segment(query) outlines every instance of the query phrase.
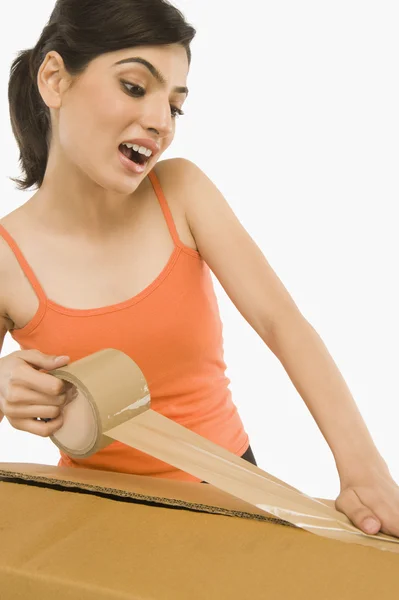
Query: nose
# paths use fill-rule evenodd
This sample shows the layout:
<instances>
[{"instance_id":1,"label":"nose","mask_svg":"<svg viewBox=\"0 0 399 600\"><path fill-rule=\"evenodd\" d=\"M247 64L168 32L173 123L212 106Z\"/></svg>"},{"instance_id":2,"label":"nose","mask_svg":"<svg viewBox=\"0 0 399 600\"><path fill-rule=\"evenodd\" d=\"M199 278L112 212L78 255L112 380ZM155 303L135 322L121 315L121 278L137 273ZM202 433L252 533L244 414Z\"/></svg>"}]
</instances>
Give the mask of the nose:
<instances>
[{"instance_id":1,"label":"nose","mask_svg":"<svg viewBox=\"0 0 399 600\"><path fill-rule=\"evenodd\" d=\"M145 104L147 109L144 111L142 124L145 129L153 131L157 133L159 137L166 137L173 132L173 121L169 101L159 98Z\"/></svg>"}]
</instances>

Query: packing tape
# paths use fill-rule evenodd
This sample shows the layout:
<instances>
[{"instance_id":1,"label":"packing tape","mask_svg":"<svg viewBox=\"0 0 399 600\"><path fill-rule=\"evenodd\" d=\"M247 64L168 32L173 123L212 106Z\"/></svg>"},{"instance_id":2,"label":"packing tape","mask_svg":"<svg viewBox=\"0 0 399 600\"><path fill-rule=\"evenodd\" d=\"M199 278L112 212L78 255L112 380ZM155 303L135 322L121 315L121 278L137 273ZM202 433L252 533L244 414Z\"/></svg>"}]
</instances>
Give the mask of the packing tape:
<instances>
[{"instance_id":1,"label":"packing tape","mask_svg":"<svg viewBox=\"0 0 399 600\"><path fill-rule=\"evenodd\" d=\"M49 373L56 377L73 384L78 392L77 397L64 408L64 426L50 438L57 447L72 458L87 458L116 440L155 457L253 505L271 515L317 535L349 543L354 543L393 552L399 553L399 539L385 534L369 535L356 528L345 515L319 500L314 499L210 441L152 410L150 404L150 392L144 375L136 363L124 353L113 349L105 349Z\"/></svg>"}]
</instances>

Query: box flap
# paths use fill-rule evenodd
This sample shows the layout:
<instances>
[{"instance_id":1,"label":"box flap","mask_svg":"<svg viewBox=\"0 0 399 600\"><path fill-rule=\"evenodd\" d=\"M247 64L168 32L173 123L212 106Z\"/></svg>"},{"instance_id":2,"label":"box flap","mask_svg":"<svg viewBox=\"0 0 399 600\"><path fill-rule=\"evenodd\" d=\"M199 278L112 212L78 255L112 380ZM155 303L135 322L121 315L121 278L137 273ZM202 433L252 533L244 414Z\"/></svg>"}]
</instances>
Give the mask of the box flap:
<instances>
[{"instance_id":1,"label":"box flap","mask_svg":"<svg viewBox=\"0 0 399 600\"><path fill-rule=\"evenodd\" d=\"M24 463L0 463L0 480L21 483L44 486L55 489L62 489L84 493L92 493L98 496L109 497L118 500L129 500L145 504L149 504L224 515L261 520L293 527L294 526L263 511L210 485L148 477L105 471Z\"/></svg>"}]
</instances>

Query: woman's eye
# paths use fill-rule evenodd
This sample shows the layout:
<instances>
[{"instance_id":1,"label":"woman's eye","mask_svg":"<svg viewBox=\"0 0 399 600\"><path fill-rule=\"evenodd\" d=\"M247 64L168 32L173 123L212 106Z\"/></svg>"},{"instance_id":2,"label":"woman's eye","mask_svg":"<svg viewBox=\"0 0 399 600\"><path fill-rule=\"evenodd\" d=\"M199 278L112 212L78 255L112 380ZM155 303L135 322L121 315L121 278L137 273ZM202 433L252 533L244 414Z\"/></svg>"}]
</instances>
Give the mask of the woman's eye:
<instances>
[{"instance_id":1,"label":"woman's eye","mask_svg":"<svg viewBox=\"0 0 399 600\"><path fill-rule=\"evenodd\" d=\"M129 83L125 81L121 81L123 86L131 96L136 97L143 97L147 91L139 85ZM171 115L174 120L179 116L183 116L184 112L178 107L171 106Z\"/></svg>"},{"instance_id":2,"label":"woman's eye","mask_svg":"<svg viewBox=\"0 0 399 600\"><path fill-rule=\"evenodd\" d=\"M171 106L171 113L173 118L177 118L179 116L183 116L185 113L180 109L176 107Z\"/></svg>"},{"instance_id":3,"label":"woman's eye","mask_svg":"<svg viewBox=\"0 0 399 600\"><path fill-rule=\"evenodd\" d=\"M140 97L144 96L145 92L144 88L141 87L141 86L122 81L122 83L125 88L131 96Z\"/></svg>"}]
</instances>

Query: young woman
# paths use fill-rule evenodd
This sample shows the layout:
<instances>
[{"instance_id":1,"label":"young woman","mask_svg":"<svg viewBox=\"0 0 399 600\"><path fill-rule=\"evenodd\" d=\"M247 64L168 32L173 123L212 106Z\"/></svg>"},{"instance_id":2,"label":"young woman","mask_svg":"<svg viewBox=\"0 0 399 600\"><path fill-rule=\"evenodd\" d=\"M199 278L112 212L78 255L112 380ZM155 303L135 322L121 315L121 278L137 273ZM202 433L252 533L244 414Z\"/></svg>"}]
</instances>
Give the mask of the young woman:
<instances>
[{"instance_id":1,"label":"young woman","mask_svg":"<svg viewBox=\"0 0 399 600\"><path fill-rule=\"evenodd\" d=\"M174 138L176 117L181 114L187 91L191 41L196 33L173 6L161 0L59 0L35 48L20 53L12 65L9 90L11 120L25 177L17 182L21 190L35 186L38 190L25 204L2 219L0 229L0 342L9 331L22 350L0 359L0 411L15 428L47 437L62 426L62 411L73 390L45 372L107 347L118 348L139 364L149 384L154 409L238 455L254 462L249 440L230 394L223 355L222 326L209 270L214 273L242 315L277 356L314 417L334 455L342 486L336 506L365 532L399 535L399 490L377 450L346 385L319 336L301 314L291 297L215 186L193 163L182 159L159 160ZM62 454L60 464L187 480L196 479L153 458L116 442L89 459L76 461Z\"/></svg>"}]
</instances>

